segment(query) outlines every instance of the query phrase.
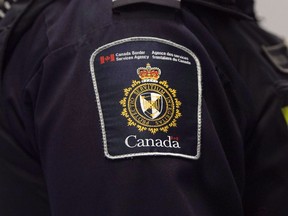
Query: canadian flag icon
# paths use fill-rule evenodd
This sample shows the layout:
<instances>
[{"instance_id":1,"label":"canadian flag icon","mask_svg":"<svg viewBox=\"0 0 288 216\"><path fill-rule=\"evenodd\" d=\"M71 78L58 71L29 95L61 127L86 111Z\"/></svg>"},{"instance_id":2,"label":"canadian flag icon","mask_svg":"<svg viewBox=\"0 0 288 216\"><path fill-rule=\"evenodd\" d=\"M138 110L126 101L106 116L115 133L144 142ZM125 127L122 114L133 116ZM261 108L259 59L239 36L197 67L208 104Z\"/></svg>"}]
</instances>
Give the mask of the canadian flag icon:
<instances>
[{"instance_id":1,"label":"canadian flag icon","mask_svg":"<svg viewBox=\"0 0 288 216\"><path fill-rule=\"evenodd\" d=\"M115 60L115 54L111 54L107 56L100 56L100 64L104 64L108 62L114 62Z\"/></svg>"}]
</instances>

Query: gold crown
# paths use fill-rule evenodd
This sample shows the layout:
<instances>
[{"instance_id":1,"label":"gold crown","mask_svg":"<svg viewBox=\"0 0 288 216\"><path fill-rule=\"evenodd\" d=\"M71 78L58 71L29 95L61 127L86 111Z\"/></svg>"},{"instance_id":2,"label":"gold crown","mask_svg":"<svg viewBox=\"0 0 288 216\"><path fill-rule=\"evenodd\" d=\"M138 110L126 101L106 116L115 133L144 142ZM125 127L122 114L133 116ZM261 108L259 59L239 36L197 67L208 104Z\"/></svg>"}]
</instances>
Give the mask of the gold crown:
<instances>
[{"instance_id":1,"label":"gold crown","mask_svg":"<svg viewBox=\"0 0 288 216\"><path fill-rule=\"evenodd\" d=\"M137 69L137 73L139 77L142 81L143 82L158 82L158 78L159 79L161 74L161 70L159 68L155 67L151 67L151 66L148 62L146 66L147 67L141 67Z\"/></svg>"}]
</instances>

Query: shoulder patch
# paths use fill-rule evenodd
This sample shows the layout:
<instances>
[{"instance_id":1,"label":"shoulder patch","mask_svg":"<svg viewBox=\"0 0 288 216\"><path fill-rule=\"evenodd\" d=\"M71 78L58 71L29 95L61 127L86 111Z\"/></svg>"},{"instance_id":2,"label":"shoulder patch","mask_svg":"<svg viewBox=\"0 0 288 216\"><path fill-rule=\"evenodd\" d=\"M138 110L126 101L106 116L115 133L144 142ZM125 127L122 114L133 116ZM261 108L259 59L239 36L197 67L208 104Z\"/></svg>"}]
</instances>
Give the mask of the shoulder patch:
<instances>
[{"instance_id":1,"label":"shoulder patch","mask_svg":"<svg viewBox=\"0 0 288 216\"><path fill-rule=\"evenodd\" d=\"M151 37L132 37L109 43L95 50L90 59L90 65L92 80L95 92L98 111L100 119L105 156L110 159L117 159L141 156L171 156L192 159L200 159L201 139L202 78L200 61L192 51L185 47L167 40Z\"/></svg>"},{"instance_id":2,"label":"shoulder patch","mask_svg":"<svg viewBox=\"0 0 288 216\"><path fill-rule=\"evenodd\" d=\"M288 50L286 45L284 44L286 43L282 43L277 45L271 46L263 46L264 53L265 53L267 57L271 62L279 71L283 73L288 74Z\"/></svg>"}]
</instances>

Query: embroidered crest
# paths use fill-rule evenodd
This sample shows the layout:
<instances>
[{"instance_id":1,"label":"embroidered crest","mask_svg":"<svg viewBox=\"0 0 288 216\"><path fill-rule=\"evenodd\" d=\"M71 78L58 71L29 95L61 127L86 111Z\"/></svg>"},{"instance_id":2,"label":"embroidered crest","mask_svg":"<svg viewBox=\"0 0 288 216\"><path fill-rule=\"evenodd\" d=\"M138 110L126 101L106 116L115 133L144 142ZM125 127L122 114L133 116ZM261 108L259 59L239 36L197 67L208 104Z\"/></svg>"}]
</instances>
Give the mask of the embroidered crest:
<instances>
[{"instance_id":1,"label":"embroidered crest","mask_svg":"<svg viewBox=\"0 0 288 216\"><path fill-rule=\"evenodd\" d=\"M92 55L90 61L91 75L95 93L100 123L105 156L110 159L116 159L145 156L170 156L197 160L200 156L201 143L202 103L201 67L199 59L192 51L185 47L164 39L148 37L134 37L112 42L96 49Z\"/></svg>"},{"instance_id":2,"label":"embroidered crest","mask_svg":"<svg viewBox=\"0 0 288 216\"><path fill-rule=\"evenodd\" d=\"M128 122L128 126L137 127L140 132L147 130L154 134L160 131L167 133L170 127L177 127L177 119L181 117L180 109L181 103L177 98L175 89L169 88L168 81L159 81L161 74L161 69L154 67L152 68L148 62L147 67L141 67L137 69L137 73L141 81L133 80L130 87L124 89L124 98L120 102L123 108L122 112L122 116L126 117Z\"/></svg>"}]
</instances>

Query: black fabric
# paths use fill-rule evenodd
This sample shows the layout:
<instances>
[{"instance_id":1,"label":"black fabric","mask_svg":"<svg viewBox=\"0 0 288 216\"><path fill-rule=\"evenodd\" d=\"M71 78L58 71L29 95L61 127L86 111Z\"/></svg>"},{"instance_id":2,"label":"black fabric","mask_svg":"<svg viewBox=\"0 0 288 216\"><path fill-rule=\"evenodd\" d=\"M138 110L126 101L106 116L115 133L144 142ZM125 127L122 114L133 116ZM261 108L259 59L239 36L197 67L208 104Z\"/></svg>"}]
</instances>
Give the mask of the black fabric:
<instances>
[{"instance_id":1,"label":"black fabric","mask_svg":"<svg viewBox=\"0 0 288 216\"><path fill-rule=\"evenodd\" d=\"M268 215L285 215L287 211L285 204L288 196L287 180L287 160L284 152L287 152L287 127L280 109L286 106L287 88L287 76L273 68L273 64L267 59L262 47L282 43L279 38L263 30L254 22L242 22L238 23L232 19L225 23L225 27L221 24L227 17L223 17L215 20L213 14L203 13L201 17L202 22L207 26L209 30L220 42L231 60L235 66L238 73L245 81L254 102L249 106L254 106L254 114L256 121L253 132L245 144L246 158L246 170L247 176L243 199L245 210L247 215L267 214ZM279 190L275 189L278 184Z\"/></svg>"},{"instance_id":2,"label":"black fabric","mask_svg":"<svg viewBox=\"0 0 288 216\"><path fill-rule=\"evenodd\" d=\"M5 93L3 86L4 67L13 51L17 40L22 37L24 32L29 28L36 15L40 12L38 9L43 8L44 1L40 4L42 7L37 6L37 12L29 10L29 14L24 15L28 7L34 8L32 5L32 1L22 1L13 6L13 7L9 12L8 10L6 17L0 23L2 30L0 37L1 39L0 64L1 78L1 110L0 114L1 118L0 129L1 133L0 152L0 215L50 215L50 212L45 182L38 158L35 154L35 149L27 149L24 147L18 145L19 140L28 138L26 137L22 137L21 134L13 134L14 132L9 130L9 125L13 122L17 124L21 127L22 123L14 119L7 120L5 114L7 106L3 101ZM43 37L39 41L44 47L48 46ZM21 22L20 28L16 27L20 19L26 20L26 22ZM32 47L27 43L22 49L28 50ZM37 56L29 56L34 60L39 57L37 53ZM37 48L42 49L41 45ZM17 65L17 62L16 65L21 67L22 64ZM14 206L10 206L12 202ZM18 29L16 33L15 29Z\"/></svg>"},{"instance_id":3,"label":"black fabric","mask_svg":"<svg viewBox=\"0 0 288 216\"><path fill-rule=\"evenodd\" d=\"M25 3L18 5L17 6L13 5L14 7L12 11L11 9L5 19L1 20L0 25L1 31L1 35L0 39L1 39L0 43L1 47L0 52L0 59L1 59L0 63L1 77L3 72L3 70L2 72L4 61L4 55L7 47L9 36L10 38L11 33L19 18L24 12L27 7L31 4L31 1L25 1Z\"/></svg>"},{"instance_id":4,"label":"black fabric","mask_svg":"<svg viewBox=\"0 0 288 216\"><path fill-rule=\"evenodd\" d=\"M27 4L23 18L15 23L2 51L5 56L5 65L2 75L0 153L0 215L11 216L23 215L52 216L106 215L128 216L133 215L250 216L267 215L280 216L287 215L288 177L287 173L288 135L287 124L281 110L287 106L287 75L274 67L261 47L274 46L283 41L261 29L255 21L249 21L253 2L248 1L243 4L238 1L182 1L182 8L178 10L157 5L133 5L112 10L112 2L105 0L62 1L50 1L42 7L40 1L34 1L33 6ZM182 115L177 120L178 127L172 124L154 134L136 125L125 117L125 96L138 84L137 69L148 66L160 68L166 81L161 88L174 93L181 103L178 108ZM148 154L118 158L106 157L112 142L115 154L123 153L125 138L134 136L142 136L137 145L142 147L142 140L152 143L151 138L168 139L185 143L184 154L191 146L200 156L193 159L171 155ZM189 67L177 61L182 60L189 64L182 51L172 48L176 63L169 62L167 54L151 62L133 57L133 61L128 61L129 54L116 55L131 52L131 47L141 48L133 43L116 49L102 49L120 41L140 40L144 38L176 44L192 52L198 60L198 64ZM141 43L144 51L165 51L168 47ZM151 103L153 91L148 94L149 109L160 107ZM202 98L197 97L200 89L195 87L201 77ZM200 118L196 118L196 104L201 99L201 112L197 111ZM107 132L113 131L113 136L108 136L108 145L105 146ZM145 153L156 153L153 147L145 149ZM195 147L197 134L200 138L200 146ZM3 28L12 22L4 19ZM92 58L97 49L100 54ZM196 76L196 71L201 71L201 76ZM185 121L189 127L185 128ZM164 73L169 70L169 75Z\"/></svg>"},{"instance_id":5,"label":"black fabric","mask_svg":"<svg viewBox=\"0 0 288 216\"><path fill-rule=\"evenodd\" d=\"M0 45L1 49L0 50L0 77L2 77L6 61L10 58L11 53L12 53L15 46L18 41L22 36L23 32L29 28L33 22L36 16L40 13L43 8L54 0L32 1L34 0L21 0L14 4L13 5L13 9L9 10L5 18L0 23L0 30L1 38ZM18 21L21 19L21 22Z\"/></svg>"},{"instance_id":6,"label":"black fabric","mask_svg":"<svg viewBox=\"0 0 288 216\"><path fill-rule=\"evenodd\" d=\"M139 3L144 3L160 5L174 8L179 9L180 9L180 1L176 0L143 0L136 0L138 1L132 0L118 0L113 2L113 8L115 8L129 5Z\"/></svg>"},{"instance_id":7,"label":"black fabric","mask_svg":"<svg viewBox=\"0 0 288 216\"><path fill-rule=\"evenodd\" d=\"M203 7L212 9L213 10L220 11L236 17L237 18L244 19L253 20L255 19L253 11L253 3L248 2L236 1L230 1L224 2L226 1L209 0L205 1L201 0L183 0L182 3L188 3L190 4L203 6Z\"/></svg>"}]
</instances>

